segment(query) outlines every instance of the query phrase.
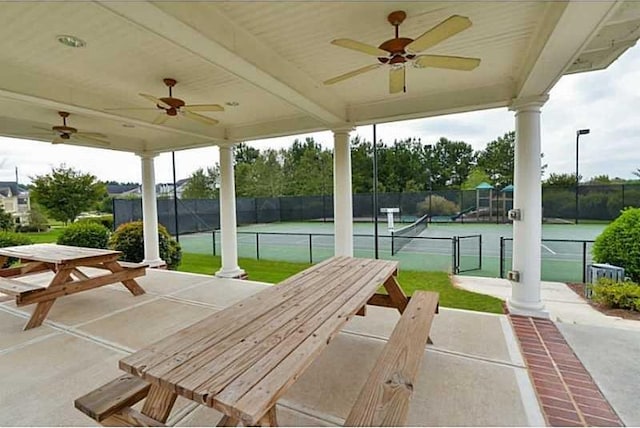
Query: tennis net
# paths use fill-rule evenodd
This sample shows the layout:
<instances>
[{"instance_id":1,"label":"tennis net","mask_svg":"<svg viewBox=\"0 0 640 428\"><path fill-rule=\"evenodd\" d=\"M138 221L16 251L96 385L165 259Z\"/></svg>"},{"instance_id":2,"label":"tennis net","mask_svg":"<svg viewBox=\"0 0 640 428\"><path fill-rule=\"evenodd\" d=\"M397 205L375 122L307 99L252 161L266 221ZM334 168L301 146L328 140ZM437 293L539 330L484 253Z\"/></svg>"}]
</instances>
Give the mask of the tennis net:
<instances>
[{"instance_id":1,"label":"tennis net","mask_svg":"<svg viewBox=\"0 0 640 428\"><path fill-rule=\"evenodd\" d=\"M396 231L392 231L392 237L391 241L392 245L392 255L394 255L398 252L412 240L419 235L427 228L428 222L428 214L421 217L413 223Z\"/></svg>"}]
</instances>

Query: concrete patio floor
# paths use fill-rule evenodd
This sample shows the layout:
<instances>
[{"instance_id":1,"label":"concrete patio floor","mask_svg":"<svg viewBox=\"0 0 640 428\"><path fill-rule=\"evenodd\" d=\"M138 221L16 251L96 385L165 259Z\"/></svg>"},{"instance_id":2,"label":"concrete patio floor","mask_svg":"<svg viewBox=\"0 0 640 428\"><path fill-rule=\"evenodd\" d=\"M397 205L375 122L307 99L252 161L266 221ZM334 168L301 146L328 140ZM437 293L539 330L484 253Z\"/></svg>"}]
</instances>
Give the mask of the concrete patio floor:
<instances>
[{"instance_id":1,"label":"concrete patio floor","mask_svg":"<svg viewBox=\"0 0 640 428\"><path fill-rule=\"evenodd\" d=\"M638 359L640 355L640 321L605 315L592 307L574 292L565 283L553 282L542 282L541 296L551 319L606 399L626 426L640 426L640 408L637 403L640 392L640 364ZM487 278L464 276L455 276L454 281L458 287L504 299L509 297L511 286L508 280L496 278Z\"/></svg>"},{"instance_id":2,"label":"concrete patio floor","mask_svg":"<svg viewBox=\"0 0 640 428\"><path fill-rule=\"evenodd\" d=\"M147 291L146 296L132 297L123 286L114 285L58 299L43 327L25 332L21 330L33 307L17 308L11 300L0 303L0 425L34 426L95 425L94 421L73 408L73 400L121 374L117 366L118 360L127 354L166 336L270 285L256 282L219 279L208 276L155 270L151 270L139 281ZM428 345L410 409L409 424L432 426L537 426L545 423L509 319L503 316L442 308L433 325L431 335L434 345ZM282 425L320 426L341 425L399 316L395 310L370 306L366 317L354 318L279 402L279 420ZM180 398L168 422L178 426L215 426L221 414ZM32 276L34 282L47 283L47 275Z\"/></svg>"}]
</instances>

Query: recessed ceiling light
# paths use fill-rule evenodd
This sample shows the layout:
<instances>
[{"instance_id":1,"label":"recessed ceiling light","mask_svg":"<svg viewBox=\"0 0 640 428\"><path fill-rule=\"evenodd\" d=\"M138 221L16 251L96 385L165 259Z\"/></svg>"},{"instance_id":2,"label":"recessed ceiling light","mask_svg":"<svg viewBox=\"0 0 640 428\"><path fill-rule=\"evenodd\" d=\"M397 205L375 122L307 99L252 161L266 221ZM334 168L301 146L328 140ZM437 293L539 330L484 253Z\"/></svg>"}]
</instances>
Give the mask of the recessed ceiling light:
<instances>
[{"instance_id":1,"label":"recessed ceiling light","mask_svg":"<svg viewBox=\"0 0 640 428\"><path fill-rule=\"evenodd\" d=\"M130 124L126 123L122 124L123 127L128 128L135 128L135 125Z\"/></svg>"},{"instance_id":2,"label":"recessed ceiling light","mask_svg":"<svg viewBox=\"0 0 640 428\"><path fill-rule=\"evenodd\" d=\"M235 101L229 101L225 103L226 105L231 107L235 107L239 106L239 102Z\"/></svg>"},{"instance_id":3,"label":"recessed ceiling light","mask_svg":"<svg viewBox=\"0 0 640 428\"><path fill-rule=\"evenodd\" d=\"M57 41L67 46L75 48L80 48L86 46L86 42L79 38L71 35L60 35L56 36Z\"/></svg>"}]
</instances>

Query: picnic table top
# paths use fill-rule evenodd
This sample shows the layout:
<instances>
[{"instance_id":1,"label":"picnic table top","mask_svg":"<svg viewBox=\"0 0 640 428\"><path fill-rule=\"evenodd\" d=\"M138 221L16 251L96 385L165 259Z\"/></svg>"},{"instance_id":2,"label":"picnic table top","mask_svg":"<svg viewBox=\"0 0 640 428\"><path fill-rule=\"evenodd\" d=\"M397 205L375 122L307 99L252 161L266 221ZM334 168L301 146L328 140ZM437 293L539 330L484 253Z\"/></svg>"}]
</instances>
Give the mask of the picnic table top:
<instances>
[{"instance_id":1,"label":"picnic table top","mask_svg":"<svg viewBox=\"0 0 640 428\"><path fill-rule=\"evenodd\" d=\"M249 423L255 424L322 351L345 323L360 309L384 282L397 273L398 262L345 257L333 257L227 308L175 334L120 360L120 368L150 382Z\"/></svg>"},{"instance_id":2,"label":"picnic table top","mask_svg":"<svg viewBox=\"0 0 640 428\"><path fill-rule=\"evenodd\" d=\"M119 251L61 245L48 243L46 244L34 244L0 248L0 256L4 256L8 257L52 263L61 264L82 259L89 259L105 256L118 256L123 253Z\"/></svg>"}]
</instances>

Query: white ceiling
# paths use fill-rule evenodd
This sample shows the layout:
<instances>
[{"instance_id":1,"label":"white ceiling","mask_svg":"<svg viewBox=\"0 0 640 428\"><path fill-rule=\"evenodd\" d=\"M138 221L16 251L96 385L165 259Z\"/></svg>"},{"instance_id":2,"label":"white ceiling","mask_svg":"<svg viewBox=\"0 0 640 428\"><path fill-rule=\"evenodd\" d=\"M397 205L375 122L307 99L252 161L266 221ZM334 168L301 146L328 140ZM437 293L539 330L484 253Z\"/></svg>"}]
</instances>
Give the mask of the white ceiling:
<instances>
[{"instance_id":1,"label":"white ceiling","mask_svg":"<svg viewBox=\"0 0 640 428\"><path fill-rule=\"evenodd\" d=\"M49 127L59 124L58 109L71 112L69 123L80 130L107 134L112 149L136 152L159 152L383 121L390 121L508 105L513 98L544 94L565 73L605 68L639 38L640 8L637 2L269 2L0 2L0 135L47 140L34 126ZM330 45L332 39L346 37L375 45L393 37L393 29L385 19L388 13L401 8L409 15L400 28L400 35L414 38L453 14L469 16L474 26L433 48L426 53L481 57L481 66L470 72L408 68L406 94L389 95L386 67L331 86L321 84L326 79L375 62L375 58ZM172 119L163 125L152 125L156 111L113 109L154 107L137 94L142 92L165 97L164 77L179 80L173 94L191 104L238 102L239 106L206 115L221 121L213 127L183 118ZM85 40L88 46L74 50L57 42L56 35L71 34Z\"/></svg>"}]
</instances>

